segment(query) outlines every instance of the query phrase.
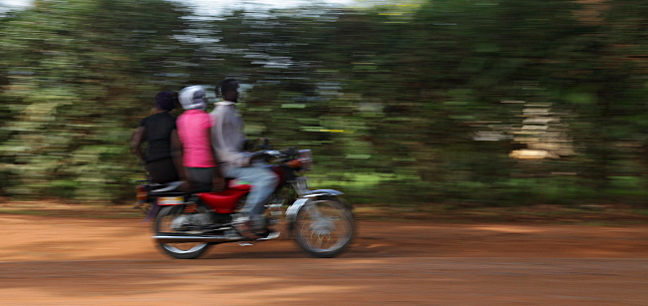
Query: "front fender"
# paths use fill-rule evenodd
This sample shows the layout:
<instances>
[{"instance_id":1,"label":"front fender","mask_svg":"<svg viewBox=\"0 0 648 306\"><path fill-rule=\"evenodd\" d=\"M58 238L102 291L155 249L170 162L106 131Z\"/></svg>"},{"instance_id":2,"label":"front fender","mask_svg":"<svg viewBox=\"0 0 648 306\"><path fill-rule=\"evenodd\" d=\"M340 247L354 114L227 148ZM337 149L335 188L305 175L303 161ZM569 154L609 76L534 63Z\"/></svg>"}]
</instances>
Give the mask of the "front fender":
<instances>
[{"instance_id":1,"label":"front fender","mask_svg":"<svg viewBox=\"0 0 648 306\"><path fill-rule=\"evenodd\" d=\"M303 197L311 198L315 197L324 196L338 196L343 194L343 192L337 190L329 189L316 189L318 190L313 190L306 193Z\"/></svg>"},{"instance_id":2,"label":"front fender","mask_svg":"<svg viewBox=\"0 0 648 306\"><path fill-rule=\"evenodd\" d=\"M290 229L292 229L294 221L296 220L296 217L298 213L301 209L307 202L311 200L310 198L299 198L287 209L286 214L286 220Z\"/></svg>"},{"instance_id":3,"label":"front fender","mask_svg":"<svg viewBox=\"0 0 648 306\"><path fill-rule=\"evenodd\" d=\"M309 192L305 194L300 198L299 198L287 209L286 214L286 219L289 229L292 230L294 222L300 210L311 202L320 198L329 197L336 197L343 194L343 192L331 189L317 189Z\"/></svg>"}]
</instances>

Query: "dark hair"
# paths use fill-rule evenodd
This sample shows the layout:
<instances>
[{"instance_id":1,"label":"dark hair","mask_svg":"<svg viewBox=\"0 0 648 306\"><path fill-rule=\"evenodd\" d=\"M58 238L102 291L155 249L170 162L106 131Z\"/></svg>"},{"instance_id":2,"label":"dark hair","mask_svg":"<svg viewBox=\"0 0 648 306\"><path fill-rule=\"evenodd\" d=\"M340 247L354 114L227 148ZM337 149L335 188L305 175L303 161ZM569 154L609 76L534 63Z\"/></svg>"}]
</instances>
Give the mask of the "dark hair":
<instances>
[{"instance_id":1,"label":"dark hair","mask_svg":"<svg viewBox=\"0 0 648 306\"><path fill-rule=\"evenodd\" d=\"M238 82L236 79L232 78L227 78L221 81L220 81L217 87L216 86L217 90L220 90L220 94L221 96L228 92L237 90L237 85L233 83ZM218 95L218 91L216 94Z\"/></svg>"},{"instance_id":2,"label":"dark hair","mask_svg":"<svg viewBox=\"0 0 648 306\"><path fill-rule=\"evenodd\" d=\"M155 97L155 103L158 108L164 110L169 111L174 109L177 103L177 94L174 92L166 91L164 92L159 92Z\"/></svg>"}]
</instances>

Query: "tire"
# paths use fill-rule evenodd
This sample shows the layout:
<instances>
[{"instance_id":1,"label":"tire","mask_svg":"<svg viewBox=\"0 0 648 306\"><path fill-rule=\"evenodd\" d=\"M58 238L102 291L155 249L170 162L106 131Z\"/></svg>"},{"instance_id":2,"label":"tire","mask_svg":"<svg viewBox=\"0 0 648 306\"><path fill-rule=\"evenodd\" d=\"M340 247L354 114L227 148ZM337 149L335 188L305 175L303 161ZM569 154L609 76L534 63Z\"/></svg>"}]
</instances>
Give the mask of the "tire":
<instances>
[{"instance_id":1,"label":"tire","mask_svg":"<svg viewBox=\"0 0 648 306\"><path fill-rule=\"evenodd\" d=\"M349 208L337 198L329 197L311 201L302 207L297 214L293 226L293 233L297 243L301 248L312 256L322 258L329 258L334 257L346 251L353 237L355 228L353 216Z\"/></svg>"},{"instance_id":2,"label":"tire","mask_svg":"<svg viewBox=\"0 0 648 306\"><path fill-rule=\"evenodd\" d=\"M158 247L165 253L174 258L179 259L194 259L199 257L212 246L208 243L192 242L186 243L158 243ZM183 212L184 208L184 205L180 205L176 206L170 206L162 208L156 217L154 224L154 232L158 235L171 235L186 234L175 230L170 226L176 218L188 215Z\"/></svg>"}]
</instances>

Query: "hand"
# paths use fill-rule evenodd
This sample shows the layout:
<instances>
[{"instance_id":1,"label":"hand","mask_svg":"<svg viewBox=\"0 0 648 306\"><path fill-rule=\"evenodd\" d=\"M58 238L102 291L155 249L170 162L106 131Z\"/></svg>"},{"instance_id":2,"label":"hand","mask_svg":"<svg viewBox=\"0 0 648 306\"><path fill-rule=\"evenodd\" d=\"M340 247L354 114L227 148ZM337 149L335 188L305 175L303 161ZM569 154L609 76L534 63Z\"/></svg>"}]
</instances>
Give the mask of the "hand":
<instances>
[{"instance_id":1,"label":"hand","mask_svg":"<svg viewBox=\"0 0 648 306\"><path fill-rule=\"evenodd\" d=\"M298 153L297 152L296 148L292 147L279 151L283 154L287 156L294 156Z\"/></svg>"},{"instance_id":2,"label":"hand","mask_svg":"<svg viewBox=\"0 0 648 306\"><path fill-rule=\"evenodd\" d=\"M259 151L257 152L253 152L252 155L249 160L249 163L252 164L257 161L264 161L267 157L268 155L263 151Z\"/></svg>"},{"instance_id":3,"label":"hand","mask_svg":"<svg viewBox=\"0 0 648 306\"><path fill-rule=\"evenodd\" d=\"M219 178L215 178L212 180L212 184L213 188L212 187L212 192L219 192L225 190L225 179L221 177Z\"/></svg>"},{"instance_id":4,"label":"hand","mask_svg":"<svg viewBox=\"0 0 648 306\"><path fill-rule=\"evenodd\" d=\"M268 138L262 137L263 138L259 138L258 142L259 144L258 146L262 149L269 149L273 148L269 145L269 141Z\"/></svg>"},{"instance_id":5,"label":"hand","mask_svg":"<svg viewBox=\"0 0 648 306\"><path fill-rule=\"evenodd\" d=\"M183 182L184 183L180 186L179 190L185 192L191 192L192 188L191 187L190 181L186 180L182 180Z\"/></svg>"}]
</instances>

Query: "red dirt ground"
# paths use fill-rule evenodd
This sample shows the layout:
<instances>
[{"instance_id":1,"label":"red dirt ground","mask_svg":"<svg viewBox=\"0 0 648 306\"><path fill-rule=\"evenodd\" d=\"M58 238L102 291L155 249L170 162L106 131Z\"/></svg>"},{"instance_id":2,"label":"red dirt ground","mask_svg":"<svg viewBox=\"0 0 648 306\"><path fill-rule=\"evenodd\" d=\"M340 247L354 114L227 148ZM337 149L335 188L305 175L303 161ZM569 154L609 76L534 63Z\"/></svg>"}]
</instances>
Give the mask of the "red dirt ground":
<instances>
[{"instance_id":1,"label":"red dirt ground","mask_svg":"<svg viewBox=\"0 0 648 306\"><path fill-rule=\"evenodd\" d=\"M0 215L0 229L3 235L3 246L0 250L0 305L353 305L648 305L648 226L599 227L574 225L474 224L467 225L371 221L359 221L357 236L348 252L334 259L309 258L292 240L268 241L245 247L233 243L215 246L199 260L177 260L167 257L157 250L150 238L150 226L133 219L100 219L15 215Z\"/></svg>"}]
</instances>

